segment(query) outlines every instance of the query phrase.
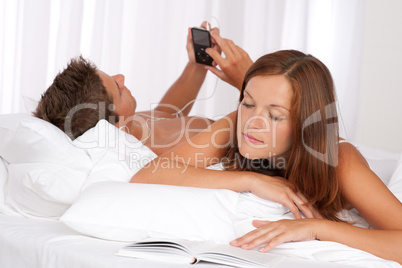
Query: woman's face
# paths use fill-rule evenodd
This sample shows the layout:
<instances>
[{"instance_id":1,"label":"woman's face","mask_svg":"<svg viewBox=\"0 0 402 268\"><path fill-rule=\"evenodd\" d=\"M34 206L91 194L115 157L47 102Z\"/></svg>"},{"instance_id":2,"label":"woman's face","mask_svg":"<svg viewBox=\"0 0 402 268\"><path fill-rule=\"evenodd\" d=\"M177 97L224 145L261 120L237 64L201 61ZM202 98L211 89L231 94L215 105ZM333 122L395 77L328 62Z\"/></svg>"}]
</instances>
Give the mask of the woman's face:
<instances>
[{"instance_id":1,"label":"woman's face","mask_svg":"<svg viewBox=\"0 0 402 268\"><path fill-rule=\"evenodd\" d=\"M256 76L250 79L244 91L244 98L240 104L238 111L237 128L237 138L240 154L249 159L256 159L274 157L282 154L286 152L290 149L292 142L291 138L292 130L290 115L292 92L291 86L286 77L282 75L266 75L262 76Z\"/></svg>"}]
</instances>

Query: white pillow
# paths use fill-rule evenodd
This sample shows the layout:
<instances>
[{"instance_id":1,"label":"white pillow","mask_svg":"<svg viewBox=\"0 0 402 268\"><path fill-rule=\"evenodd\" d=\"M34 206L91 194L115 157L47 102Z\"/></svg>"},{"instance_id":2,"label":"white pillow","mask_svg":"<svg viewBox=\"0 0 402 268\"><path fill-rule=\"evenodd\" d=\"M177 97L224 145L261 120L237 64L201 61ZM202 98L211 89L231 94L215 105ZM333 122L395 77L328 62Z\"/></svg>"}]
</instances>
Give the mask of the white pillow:
<instances>
[{"instance_id":1,"label":"white pillow","mask_svg":"<svg viewBox=\"0 0 402 268\"><path fill-rule=\"evenodd\" d=\"M8 165L0 156L0 213L2 213L8 215L18 216L19 214L17 213L9 207L6 203L7 186L8 176Z\"/></svg>"},{"instance_id":2,"label":"white pillow","mask_svg":"<svg viewBox=\"0 0 402 268\"><path fill-rule=\"evenodd\" d=\"M9 114L7 115L0 115L0 153L2 158L10 164L19 163L63 163L73 168L80 168L86 165L90 159L86 156L85 152L73 146L71 139L63 132L52 124L36 117L25 114Z\"/></svg>"},{"instance_id":3,"label":"white pillow","mask_svg":"<svg viewBox=\"0 0 402 268\"><path fill-rule=\"evenodd\" d=\"M129 181L135 173L152 160L158 156L133 136L126 133L105 120L100 120L95 127L87 131L73 142L76 147L84 149L86 153L90 156L95 166L91 173L91 177L90 181L99 181L106 180L110 181L111 176L113 181Z\"/></svg>"},{"instance_id":4,"label":"white pillow","mask_svg":"<svg viewBox=\"0 0 402 268\"><path fill-rule=\"evenodd\" d=\"M394 195L402 202L402 154L401 154L395 170L387 186Z\"/></svg>"},{"instance_id":5,"label":"white pillow","mask_svg":"<svg viewBox=\"0 0 402 268\"><path fill-rule=\"evenodd\" d=\"M8 183L6 204L25 216L37 216L41 217L56 216L54 211L59 211L60 217L67 207L68 202L72 203L80 192L67 191L74 188L80 190L93 166L92 161L85 151L73 145L71 139L62 131L50 123L27 114L0 115L0 156L8 163ZM74 184L75 188L65 186ZM78 179L82 182L77 184ZM64 206L64 210L59 209Z\"/></svg>"},{"instance_id":6,"label":"white pillow","mask_svg":"<svg viewBox=\"0 0 402 268\"><path fill-rule=\"evenodd\" d=\"M22 215L30 218L41 217L58 219L63 214L79 195L83 185L87 179L87 175L79 170L75 170L63 165L51 163L19 163L19 164L9 164L9 171L8 192L6 198L6 204Z\"/></svg>"},{"instance_id":7,"label":"white pillow","mask_svg":"<svg viewBox=\"0 0 402 268\"><path fill-rule=\"evenodd\" d=\"M101 181L120 181L127 182L144 165L156 157L154 153L135 139L129 141L130 136L104 120L99 121L97 125L72 142L66 134L53 125L45 121L26 114L11 114L9 115L0 115L0 156L9 162L9 172L8 189L6 204L19 213L27 217L34 217L59 218L76 199L83 190L93 183Z\"/></svg>"},{"instance_id":8,"label":"white pillow","mask_svg":"<svg viewBox=\"0 0 402 268\"><path fill-rule=\"evenodd\" d=\"M45 121L26 114L12 114L8 115L0 115L0 151L1 157L9 162L9 175L7 204L20 213L28 217L60 217L78 196L87 183L89 176L93 182L100 174L99 170L110 168L109 177L103 172L102 179L129 180L127 172L123 173L124 177L121 176L122 165L113 165L110 157L104 157L108 154L104 152L98 158L105 160L97 166L103 165L103 169L94 169L94 160L87 151L74 145L69 137L55 126ZM115 163L120 163L115 156ZM111 176L114 166L115 170Z\"/></svg>"},{"instance_id":9,"label":"white pillow","mask_svg":"<svg viewBox=\"0 0 402 268\"><path fill-rule=\"evenodd\" d=\"M239 194L229 190L218 190L164 185L142 184L111 182L101 182L92 185L85 190L79 198L67 211L60 220L73 229L84 234L104 239L122 241L137 241L148 237L167 238L178 238L194 240L210 240L222 243L226 243L235 238L234 227L232 221L235 215L238 198Z\"/></svg>"},{"instance_id":10,"label":"white pillow","mask_svg":"<svg viewBox=\"0 0 402 268\"><path fill-rule=\"evenodd\" d=\"M295 219L287 208L275 202L264 200L249 193L237 193L229 190L186 187L165 185L110 182L101 182L92 185L86 189L78 199L67 211L60 220L73 229L84 234L103 239L119 241L137 241L147 238L156 238L202 240L210 240L220 243L228 243L232 240L254 229L252 225L252 220L261 219L274 221L282 219Z\"/></svg>"},{"instance_id":11,"label":"white pillow","mask_svg":"<svg viewBox=\"0 0 402 268\"><path fill-rule=\"evenodd\" d=\"M73 229L84 234L103 239L121 241L136 241L148 238L158 238L200 240L211 240L220 243L226 243L254 229L251 222L256 219L275 221L282 219L295 219L287 208L280 204L262 199L250 193L235 193L234 191L162 185L110 182L101 182L93 184L87 188L61 218L60 220ZM367 223L359 216L346 211L338 216L356 222L358 226L367 227Z\"/></svg>"},{"instance_id":12,"label":"white pillow","mask_svg":"<svg viewBox=\"0 0 402 268\"><path fill-rule=\"evenodd\" d=\"M6 164L3 160L1 156L0 159L0 204L4 204L5 202L5 191L4 193L6 183L7 181L8 173L7 169Z\"/></svg>"}]
</instances>

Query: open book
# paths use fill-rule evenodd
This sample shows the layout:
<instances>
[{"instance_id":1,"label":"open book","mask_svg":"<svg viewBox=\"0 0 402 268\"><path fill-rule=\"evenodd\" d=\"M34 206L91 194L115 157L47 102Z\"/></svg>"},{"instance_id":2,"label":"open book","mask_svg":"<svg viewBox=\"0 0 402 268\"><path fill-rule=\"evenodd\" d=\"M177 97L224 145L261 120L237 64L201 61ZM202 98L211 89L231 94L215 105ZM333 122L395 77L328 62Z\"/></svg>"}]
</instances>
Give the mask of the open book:
<instances>
[{"instance_id":1,"label":"open book","mask_svg":"<svg viewBox=\"0 0 402 268\"><path fill-rule=\"evenodd\" d=\"M284 257L279 256L268 253L261 253L256 250L244 250L240 248L233 247L228 244L217 244L213 242L178 240L155 240L147 239L147 240L130 244L122 248L117 254L120 256L157 260L167 262L196 264L201 261L228 265L236 267L242 267L246 268L255 267L267 267L274 266L283 260Z\"/></svg>"}]
</instances>

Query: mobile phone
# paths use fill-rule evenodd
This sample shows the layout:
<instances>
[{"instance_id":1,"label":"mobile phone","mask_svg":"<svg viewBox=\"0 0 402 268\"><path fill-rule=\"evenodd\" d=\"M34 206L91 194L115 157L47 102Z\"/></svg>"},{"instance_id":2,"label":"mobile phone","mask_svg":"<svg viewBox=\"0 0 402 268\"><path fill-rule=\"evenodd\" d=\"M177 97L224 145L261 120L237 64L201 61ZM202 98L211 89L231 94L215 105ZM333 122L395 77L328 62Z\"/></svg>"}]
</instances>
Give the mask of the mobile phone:
<instances>
[{"instance_id":1,"label":"mobile phone","mask_svg":"<svg viewBox=\"0 0 402 268\"><path fill-rule=\"evenodd\" d=\"M205 52L206 48L212 47L211 46L211 42L210 35L209 31L206 30L201 28L194 27L191 29L192 33L192 37L195 56L196 62L202 64L212 66L213 59Z\"/></svg>"}]
</instances>

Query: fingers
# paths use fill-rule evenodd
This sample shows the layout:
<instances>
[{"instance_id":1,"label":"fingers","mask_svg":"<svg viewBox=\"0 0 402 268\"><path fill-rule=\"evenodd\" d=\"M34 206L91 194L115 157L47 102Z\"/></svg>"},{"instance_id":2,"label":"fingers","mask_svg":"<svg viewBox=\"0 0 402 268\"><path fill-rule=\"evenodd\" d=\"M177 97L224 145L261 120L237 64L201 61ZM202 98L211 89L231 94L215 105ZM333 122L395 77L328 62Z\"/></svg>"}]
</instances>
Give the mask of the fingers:
<instances>
[{"instance_id":1,"label":"fingers","mask_svg":"<svg viewBox=\"0 0 402 268\"><path fill-rule=\"evenodd\" d=\"M210 55L214 60L215 61L216 61L219 66L224 60L220 54L216 49L210 48L205 49L206 53Z\"/></svg>"},{"instance_id":2,"label":"fingers","mask_svg":"<svg viewBox=\"0 0 402 268\"><path fill-rule=\"evenodd\" d=\"M262 224L261 228L254 230L243 236L231 242L231 245L234 246L240 247L243 249L252 249L266 243L268 244L259 250L261 252L265 252L286 241L285 237L283 235L283 231L276 226L275 222L261 221L253 221L253 225L257 225Z\"/></svg>"},{"instance_id":3,"label":"fingers","mask_svg":"<svg viewBox=\"0 0 402 268\"><path fill-rule=\"evenodd\" d=\"M285 205L292 213L295 217L297 219L301 219L301 217L300 210L304 215L305 217L310 218L315 218L314 213L314 207L308 202L307 198L303 197L305 196L299 192L294 194L293 190L289 189L288 196L288 198L283 201L283 205Z\"/></svg>"},{"instance_id":4,"label":"fingers","mask_svg":"<svg viewBox=\"0 0 402 268\"><path fill-rule=\"evenodd\" d=\"M225 39L227 42L232 52L234 57L236 58L240 58L242 56L240 52L241 52L242 49L236 45L233 41L234 40L226 39Z\"/></svg>"},{"instance_id":5,"label":"fingers","mask_svg":"<svg viewBox=\"0 0 402 268\"><path fill-rule=\"evenodd\" d=\"M298 207L297 204L302 203L301 199L295 194L291 187L289 187L286 182L286 185L282 186L282 193L277 197L278 199L273 201L275 201L281 204L289 209L296 219L301 219L301 215Z\"/></svg>"},{"instance_id":6,"label":"fingers","mask_svg":"<svg viewBox=\"0 0 402 268\"><path fill-rule=\"evenodd\" d=\"M298 192L297 194L299 197L303 202L303 203L300 207L300 209L307 218L323 218L323 217L313 205L309 203L309 202L305 196L302 193Z\"/></svg>"},{"instance_id":7,"label":"fingers","mask_svg":"<svg viewBox=\"0 0 402 268\"><path fill-rule=\"evenodd\" d=\"M297 196L298 197L294 199L295 206L296 205L300 211L304 214L306 218L323 218L323 217L312 204L310 204L306 197L301 193L299 192L296 193Z\"/></svg>"},{"instance_id":8,"label":"fingers","mask_svg":"<svg viewBox=\"0 0 402 268\"><path fill-rule=\"evenodd\" d=\"M211 29L210 33L211 37L211 41L213 44L217 44L216 40L215 39L211 33L217 33L219 36L219 28L218 28L214 27L216 28Z\"/></svg>"},{"instance_id":9,"label":"fingers","mask_svg":"<svg viewBox=\"0 0 402 268\"><path fill-rule=\"evenodd\" d=\"M303 202L298 205L299 208L307 218L316 218L317 213L319 214L316 210L313 205L309 204L309 202L305 196L299 192L298 191L297 195L301 200Z\"/></svg>"},{"instance_id":10,"label":"fingers","mask_svg":"<svg viewBox=\"0 0 402 268\"><path fill-rule=\"evenodd\" d=\"M265 226L264 231L261 230L263 230L262 228L258 229L256 229L239 238L238 238L230 243L232 246L241 247L245 249L248 249L253 247L249 247L251 242L255 240L260 237L263 233L271 231L266 227L269 227L269 222L267 222ZM262 241L261 245L263 243ZM255 244L254 242L253 245Z\"/></svg>"},{"instance_id":11,"label":"fingers","mask_svg":"<svg viewBox=\"0 0 402 268\"><path fill-rule=\"evenodd\" d=\"M287 241L289 241L288 240L285 234L280 234L282 235L279 235L270 240L270 242L268 243L263 247L259 249L259 252L264 253Z\"/></svg>"},{"instance_id":12,"label":"fingers","mask_svg":"<svg viewBox=\"0 0 402 268\"><path fill-rule=\"evenodd\" d=\"M227 43L229 43L227 39L224 39L220 36L218 31L211 31L210 33L211 35L216 41L219 46L225 54L227 58L232 58L234 57L232 49L230 44ZM230 40L232 43L234 42Z\"/></svg>"},{"instance_id":13,"label":"fingers","mask_svg":"<svg viewBox=\"0 0 402 268\"><path fill-rule=\"evenodd\" d=\"M287 199L282 200L282 205L286 206L289 209L296 219L301 219L301 215L298 207L297 207L292 199L287 198Z\"/></svg>"},{"instance_id":14,"label":"fingers","mask_svg":"<svg viewBox=\"0 0 402 268\"><path fill-rule=\"evenodd\" d=\"M188 44L192 44L192 35L191 28L188 28L187 43Z\"/></svg>"},{"instance_id":15,"label":"fingers","mask_svg":"<svg viewBox=\"0 0 402 268\"><path fill-rule=\"evenodd\" d=\"M211 27L210 26L210 25L207 21L203 21L201 25L200 26L201 28L206 29L207 29L207 26Z\"/></svg>"},{"instance_id":16,"label":"fingers","mask_svg":"<svg viewBox=\"0 0 402 268\"><path fill-rule=\"evenodd\" d=\"M312 218L314 217L312 212L308 204L308 202L307 200L300 192L296 194L297 193L292 192L293 200L293 202L298 209L299 210L308 218Z\"/></svg>"},{"instance_id":17,"label":"fingers","mask_svg":"<svg viewBox=\"0 0 402 268\"><path fill-rule=\"evenodd\" d=\"M260 220L253 221L253 225L258 228L231 242L232 246L240 247L243 249L251 249L259 246L263 244L267 244L258 250L261 252L265 252L283 243L288 242L307 241L317 239L317 224L322 222L322 220L308 219L303 219L301 220L281 220L273 222L267 221L258 221Z\"/></svg>"},{"instance_id":18,"label":"fingers","mask_svg":"<svg viewBox=\"0 0 402 268\"><path fill-rule=\"evenodd\" d=\"M211 35L211 41L212 45L210 50L209 48L205 51L213 58L218 58L218 56L221 60L221 49L214 38ZM210 31L213 32L217 32L219 35L219 30L218 28L214 28ZM213 67L216 67L218 64L214 59L213 63ZM214 57L212 57L212 54L214 54ZM215 53L212 53L213 52Z\"/></svg>"},{"instance_id":19,"label":"fingers","mask_svg":"<svg viewBox=\"0 0 402 268\"><path fill-rule=\"evenodd\" d=\"M258 228L263 226L269 222L270 221L260 220L254 220L252 223L254 227Z\"/></svg>"},{"instance_id":20,"label":"fingers","mask_svg":"<svg viewBox=\"0 0 402 268\"><path fill-rule=\"evenodd\" d=\"M314 217L315 218L320 219L324 219L324 218L317 209L313 207L312 209Z\"/></svg>"}]
</instances>

